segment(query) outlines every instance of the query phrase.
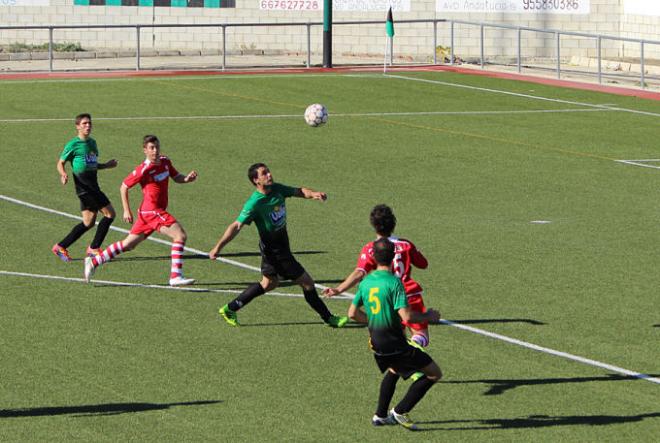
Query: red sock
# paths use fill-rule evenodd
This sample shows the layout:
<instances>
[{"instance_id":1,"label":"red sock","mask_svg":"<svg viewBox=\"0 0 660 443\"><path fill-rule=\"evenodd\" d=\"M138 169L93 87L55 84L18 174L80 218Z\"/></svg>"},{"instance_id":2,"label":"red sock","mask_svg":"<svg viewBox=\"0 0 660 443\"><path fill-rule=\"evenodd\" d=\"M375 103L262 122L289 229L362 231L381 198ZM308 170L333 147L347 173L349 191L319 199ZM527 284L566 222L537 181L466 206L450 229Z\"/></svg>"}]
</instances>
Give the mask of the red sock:
<instances>
[{"instance_id":1,"label":"red sock","mask_svg":"<svg viewBox=\"0 0 660 443\"><path fill-rule=\"evenodd\" d=\"M109 245L101 254L97 255L92 258L93 267L97 267L111 260L123 252L123 245L121 241Z\"/></svg>"},{"instance_id":2,"label":"red sock","mask_svg":"<svg viewBox=\"0 0 660 443\"><path fill-rule=\"evenodd\" d=\"M171 250L171 271L170 278L182 277L183 276L182 272L183 256L185 242L173 242Z\"/></svg>"}]
</instances>

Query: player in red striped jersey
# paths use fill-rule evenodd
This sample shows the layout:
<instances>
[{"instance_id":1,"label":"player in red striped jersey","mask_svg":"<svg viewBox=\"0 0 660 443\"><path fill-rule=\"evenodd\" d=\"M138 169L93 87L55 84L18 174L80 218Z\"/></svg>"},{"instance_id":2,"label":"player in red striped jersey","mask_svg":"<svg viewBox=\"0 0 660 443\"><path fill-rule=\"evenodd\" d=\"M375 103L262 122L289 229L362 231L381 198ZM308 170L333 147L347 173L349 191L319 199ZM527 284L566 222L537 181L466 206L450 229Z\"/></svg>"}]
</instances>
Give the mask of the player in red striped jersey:
<instances>
[{"instance_id":1,"label":"player in red striped jersey","mask_svg":"<svg viewBox=\"0 0 660 443\"><path fill-rule=\"evenodd\" d=\"M395 246L395 255L391 265L392 271L403 283L409 306L414 311L422 313L426 312L422 296L422 287L411 275L413 266L422 269L426 269L428 265L427 259L415 246L411 241L391 236L396 226L396 218L391 208L386 205L376 205L370 213L370 221L377 234L377 240L381 238L388 238ZM376 269L377 265L373 253L373 241L366 244L362 249L355 270L347 276L345 280L335 288L328 288L323 291L324 296L330 297L337 295L351 288L361 281L365 275ZM428 322L418 323L406 322L402 324L410 329L412 341L423 347L429 346Z\"/></svg>"},{"instance_id":2,"label":"player in red striped jersey","mask_svg":"<svg viewBox=\"0 0 660 443\"><path fill-rule=\"evenodd\" d=\"M100 254L94 257L88 257L85 261L84 274L87 283L97 267L111 260L123 252L131 250L154 232L159 232L173 239L171 251L171 270L169 282L170 286L179 286L192 284L196 280L183 277L182 268L183 262L182 258L187 235L180 223L170 214L166 210L168 203L168 186L169 178L180 184L194 182L197 177L197 172L193 170L186 175L179 173L168 157L160 155L160 143L157 137L153 135L146 135L143 141L143 150L146 158L122 183L120 190L123 208L123 221L133 224L134 218L130 206L128 195L129 189L139 183L142 187L143 199L138 212L138 216L128 236L123 240L112 244Z\"/></svg>"}]
</instances>

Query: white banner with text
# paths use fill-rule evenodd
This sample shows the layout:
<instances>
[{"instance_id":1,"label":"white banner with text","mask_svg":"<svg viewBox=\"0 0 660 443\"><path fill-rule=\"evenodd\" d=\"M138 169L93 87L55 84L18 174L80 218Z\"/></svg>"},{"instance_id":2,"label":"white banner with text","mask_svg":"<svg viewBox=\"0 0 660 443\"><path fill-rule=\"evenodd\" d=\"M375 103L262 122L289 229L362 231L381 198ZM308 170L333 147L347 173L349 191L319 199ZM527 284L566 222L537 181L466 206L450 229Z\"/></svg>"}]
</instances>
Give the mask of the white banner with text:
<instances>
[{"instance_id":1,"label":"white banner with text","mask_svg":"<svg viewBox=\"0 0 660 443\"><path fill-rule=\"evenodd\" d=\"M590 0L436 0L436 11L448 13L478 13L533 14L590 14Z\"/></svg>"}]
</instances>

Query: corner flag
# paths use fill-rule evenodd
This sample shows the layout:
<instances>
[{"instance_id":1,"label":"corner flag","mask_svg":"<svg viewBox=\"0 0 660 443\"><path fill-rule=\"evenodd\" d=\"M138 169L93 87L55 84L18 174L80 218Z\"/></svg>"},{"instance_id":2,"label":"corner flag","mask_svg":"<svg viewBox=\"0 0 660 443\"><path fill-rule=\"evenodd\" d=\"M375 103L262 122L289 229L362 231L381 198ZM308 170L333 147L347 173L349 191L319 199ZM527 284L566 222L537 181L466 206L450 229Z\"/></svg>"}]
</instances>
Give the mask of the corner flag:
<instances>
[{"instance_id":1,"label":"corner flag","mask_svg":"<svg viewBox=\"0 0 660 443\"><path fill-rule=\"evenodd\" d=\"M392 8L390 5L390 7L387 14L386 25L386 30L387 36L391 38L394 37L394 26L392 14Z\"/></svg>"}]
</instances>

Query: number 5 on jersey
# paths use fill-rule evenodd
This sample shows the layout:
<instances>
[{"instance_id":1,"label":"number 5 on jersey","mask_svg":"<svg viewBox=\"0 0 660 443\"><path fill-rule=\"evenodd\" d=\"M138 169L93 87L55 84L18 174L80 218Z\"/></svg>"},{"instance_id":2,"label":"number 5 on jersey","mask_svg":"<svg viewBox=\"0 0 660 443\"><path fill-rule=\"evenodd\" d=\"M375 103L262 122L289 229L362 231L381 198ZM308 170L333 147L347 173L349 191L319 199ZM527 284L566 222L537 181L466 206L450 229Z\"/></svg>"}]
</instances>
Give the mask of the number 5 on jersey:
<instances>
[{"instance_id":1,"label":"number 5 on jersey","mask_svg":"<svg viewBox=\"0 0 660 443\"><path fill-rule=\"evenodd\" d=\"M371 313L375 315L379 313L381 309L381 303L379 299L376 294L380 291L378 287L372 287L370 290L368 300L370 304L370 309Z\"/></svg>"}]
</instances>

